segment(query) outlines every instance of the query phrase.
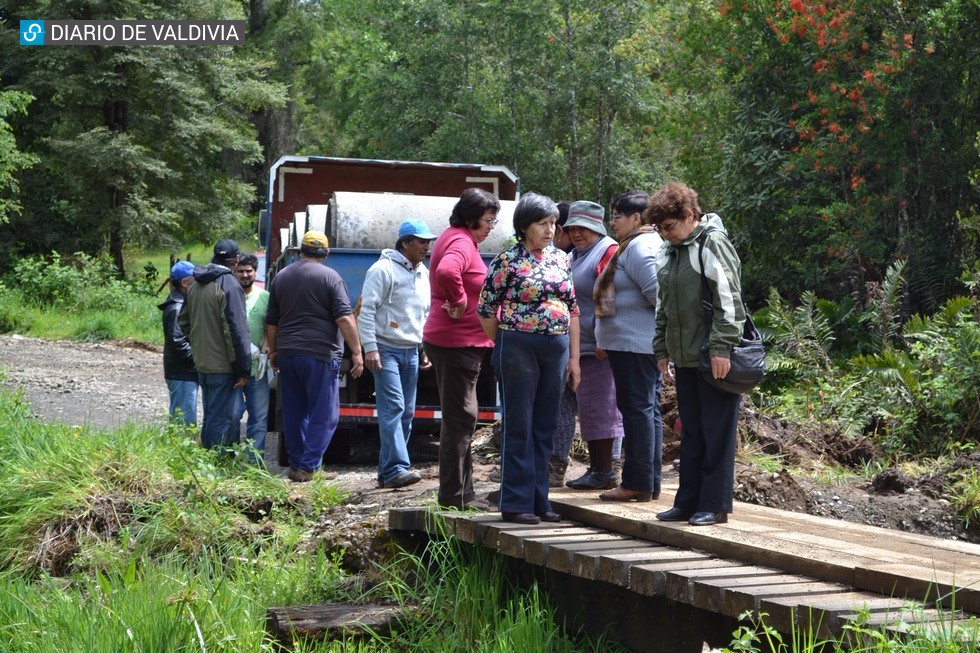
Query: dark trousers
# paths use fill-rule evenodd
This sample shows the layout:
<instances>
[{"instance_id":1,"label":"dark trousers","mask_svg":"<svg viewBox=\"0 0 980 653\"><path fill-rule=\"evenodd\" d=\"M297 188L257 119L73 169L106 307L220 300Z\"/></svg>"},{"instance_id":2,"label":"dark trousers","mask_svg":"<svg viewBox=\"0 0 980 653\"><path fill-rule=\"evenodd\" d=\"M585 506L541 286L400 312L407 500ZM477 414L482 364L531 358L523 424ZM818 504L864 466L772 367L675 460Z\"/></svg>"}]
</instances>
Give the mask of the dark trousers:
<instances>
[{"instance_id":1,"label":"dark trousers","mask_svg":"<svg viewBox=\"0 0 980 653\"><path fill-rule=\"evenodd\" d=\"M683 427L680 452L680 476L679 489L675 497L674 506L684 513L705 512L733 512L733 499L734 467L737 438L737 423L741 396L725 392L710 385L696 368L677 368L676 373L676 387L678 407Z\"/></svg>"},{"instance_id":2,"label":"dark trousers","mask_svg":"<svg viewBox=\"0 0 980 653\"><path fill-rule=\"evenodd\" d=\"M552 510L549 500L549 460L558 426L559 408L567 374L569 335L546 335L500 330L497 337L492 358L502 395L502 434L500 511L506 512L543 514Z\"/></svg>"},{"instance_id":3,"label":"dark trousers","mask_svg":"<svg viewBox=\"0 0 980 653\"><path fill-rule=\"evenodd\" d=\"M474 499L472 459L470 447L478 416L478 404L476 387L486 349L481 347L469 347L447 348L424 342L424 349L435 371L442 412L439 449L439 483L438 500L441 505L459 507Z\"/></svg>"},{"instance_id":4,"label":"dark trousers","mask_svg":"<svg viewBox=\"0 0 980 653\"><path fill-rule=\"evenodd\" d=\"M662 442L663 436L660 397L662 379L655 355L618 351L607 351L615 383L617 407L622 415L624 434L622 449L624 461L622 479L622 486L628 490L660 492L662 476Z\"/></svg>"},{"instance_id":5,"label":"dark trousers","mask_svg":"<svg viewBox=\"0 0 980 653\"><path fill-rule=\"evenodd\" d=\"M339 422L339 360L324 361L308 356L279 356L279 384L284 426L284 438L290 468L312 472L318 470L322 463L322 459Z\"/></svg>"}]
</instances>

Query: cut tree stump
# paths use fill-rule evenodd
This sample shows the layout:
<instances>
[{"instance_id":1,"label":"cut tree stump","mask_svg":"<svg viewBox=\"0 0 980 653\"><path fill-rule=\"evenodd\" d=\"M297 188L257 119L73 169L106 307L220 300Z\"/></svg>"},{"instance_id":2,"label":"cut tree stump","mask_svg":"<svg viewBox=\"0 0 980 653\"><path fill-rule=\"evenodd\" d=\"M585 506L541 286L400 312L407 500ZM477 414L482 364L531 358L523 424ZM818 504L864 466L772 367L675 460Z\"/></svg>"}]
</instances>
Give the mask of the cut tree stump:
<instances>
[{"instance_id":1,"label":"cut tree stump","mask_svg":"<svg viewBox=\"0 0 980 653\"><path fill-rule=\"evenodd\" d=\"M294 640L328 640L375 633L386 637L406 617L411 614L411 610L392 604L368 604L333 603L315 605L272 607L267 608L266 630L273 641L290 648Z\"/></svg>"}]
</instances>

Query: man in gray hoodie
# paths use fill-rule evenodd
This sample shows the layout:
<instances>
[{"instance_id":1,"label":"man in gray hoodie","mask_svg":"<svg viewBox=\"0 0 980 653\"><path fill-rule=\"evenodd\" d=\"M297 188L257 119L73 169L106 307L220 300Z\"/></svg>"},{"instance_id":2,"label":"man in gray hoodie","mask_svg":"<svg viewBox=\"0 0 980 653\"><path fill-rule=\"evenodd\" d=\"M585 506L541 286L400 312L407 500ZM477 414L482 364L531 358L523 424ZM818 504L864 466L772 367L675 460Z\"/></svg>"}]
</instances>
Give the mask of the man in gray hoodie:
<instances>
[{"instance_id":1,"label":"man in gray hoodie","mask_svg":"<svg viewBox=\"0 0 980 653\"><path fill-rule=\"evenodd\" d=\"M378 482L383 488L399 488L421 481L419 472L412 470L407 445L411 434L419 369L427 369L431 365L420 352L423 328L429 313L430 295L428 271L423 261L435 236L422 220L408 219L400 225L395 249L383 249L380 259L366 272L357 322L366 366L374 377L380 439Z\"/></svg>"},{"instance_id":2,"label":"man in gray hoodie","mask_svg":"<svg viewBox=\"0 0 980 653\"><path fill-rule=\"evenodd\" d=\"M247 321L245 296L242 287L233 272L238 260L239 250L236 241L224 239L215 244L211 265L195 269L195 282L190 284L178 321L180 328L190 341L194 363L197 369L203 404L202 445L207 448L226 447L235 443L228 435L230 422L234 419L238 390L244 386L251 372L251 343Z\"/></svg>"}]
</instances>

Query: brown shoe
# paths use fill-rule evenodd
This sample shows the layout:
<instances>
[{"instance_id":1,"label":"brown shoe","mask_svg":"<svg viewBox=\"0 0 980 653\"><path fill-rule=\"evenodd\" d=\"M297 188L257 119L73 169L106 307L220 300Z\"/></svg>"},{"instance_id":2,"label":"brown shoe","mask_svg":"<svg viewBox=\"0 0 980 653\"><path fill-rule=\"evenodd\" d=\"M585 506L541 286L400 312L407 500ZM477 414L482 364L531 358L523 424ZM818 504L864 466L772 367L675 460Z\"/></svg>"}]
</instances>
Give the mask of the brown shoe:
<instances>
[{"instance_id":1,"label":"brown shoe","mask_svg":"<svg viewBox=\"0 0 980 653\"><path fill-rule=\"evenodd\" d=\"M619 487L600 494L599 499L606 501L627 502L631 501L642 502L650 502L653 498L653 492L649 491L636 491L627 489L620 485Z\"/></svg>"},{"instance_id":2,"label":"brown shoe","mask_svg":"<svg viewBox=\"0 0 980 653\"><path fill-rule=\"evenodd\" d=\"M290 467L287 472L287 478L296 483L302 483L311 482L314 473L301 469L295 469Z\"/></svg>"}]
</instances>

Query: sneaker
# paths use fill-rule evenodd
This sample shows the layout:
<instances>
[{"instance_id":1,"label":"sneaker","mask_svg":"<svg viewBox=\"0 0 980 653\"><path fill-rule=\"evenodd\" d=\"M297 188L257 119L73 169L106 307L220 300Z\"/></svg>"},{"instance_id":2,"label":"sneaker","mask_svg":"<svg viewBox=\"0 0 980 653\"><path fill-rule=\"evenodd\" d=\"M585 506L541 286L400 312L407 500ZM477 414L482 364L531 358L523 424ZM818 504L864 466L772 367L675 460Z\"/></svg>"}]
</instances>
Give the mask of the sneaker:
<instances>
[{"instance_id":1,"label":"sneaker","mask_svg":"<svg viewBox=\"0 0 980 653\"><path fill-rule=\"evenodd\" d=\"M499 466L494 468L489 472L487 477L489 482L497 483L501 482L502 475L501 473L501 469Z\"/></svg>"},{"instance_id":2,"label":"sneaker","mask_svg":"<svg viewBox=\"0 0 980 653\"><path fill-rule=\"evenodd\" d=\"M618 486L619 482L619 477L615 472L605 473L601 473L590 467L582 477L567 482L566 486L574 489L587 490L612 489Z\"/></svg>"},{"instance_id":3,"label":"sneaker","mask_svg":"<svg viewBox=\"0 0 980 653\"><path fill-rule=\"evenodd\" d=\"M382 483L381 487L386 489L401 488L417 483L421 480L421 476L417 471L409 470L400 474L389 481Z\"/></svg>"},{"instance_id":4,"label":"sneaker","mask_svg":"<svg viewBox=\"0 0 980 653\"><path fill-rule=\"evenodd\" d=\"M310 482L312 479L313 473L300 469L295 469L290 467L287 472L287 478L296 483L303 483Z\"/></svg>"}]
</instances>

